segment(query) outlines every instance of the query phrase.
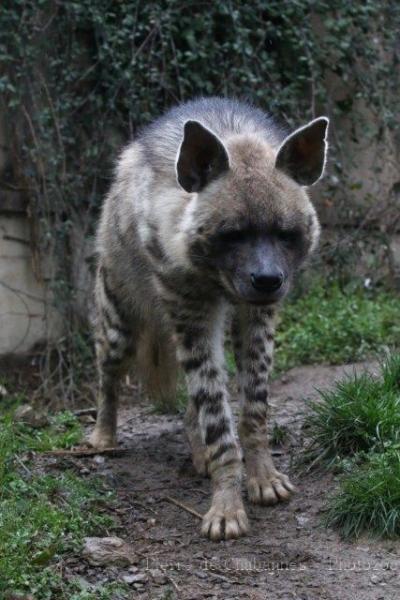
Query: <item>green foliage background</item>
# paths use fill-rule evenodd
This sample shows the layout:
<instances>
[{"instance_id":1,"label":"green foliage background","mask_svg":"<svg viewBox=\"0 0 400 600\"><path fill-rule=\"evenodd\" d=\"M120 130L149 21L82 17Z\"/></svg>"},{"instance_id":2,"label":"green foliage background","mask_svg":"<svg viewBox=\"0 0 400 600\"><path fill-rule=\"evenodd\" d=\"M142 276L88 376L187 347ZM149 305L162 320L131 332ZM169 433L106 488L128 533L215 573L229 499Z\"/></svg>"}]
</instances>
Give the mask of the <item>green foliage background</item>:
<instances>
[{"instance_id":1,"label":"green foliage background","mask_svg":"<svg viewBox=\"0 0 400 600\"><path fill-rule=\"evenodd\" d=\"M39 249L42 253L58 256L58 270L51 279L57 305L70 327L64 343L70 357L82 356L81 325L73 309L71 232L78 221L85 235L90 236L101 199L108 184L117 150L143 125L171 105L197 95L231 95L249 99L293 126L323 112L336 119L345 114L352 115L353 103L362 100L379 118L378 125L363 123L363 133L375 139L383 138L387 129L398 128L398 110L393 99L398 82L400 5L395 1L298 0L210 1L163 0L159 2L132 0L3 0L0 12L0 90L13 157L4 185L27 191ZM333 127L330 172L342 174L342 162L349 133ZM327 84L327 75L336 77L337 84L348 90L348 95L339 102L332 102ZM350 135L357 136L355 126Z\"/></svg>"}]
</instances>

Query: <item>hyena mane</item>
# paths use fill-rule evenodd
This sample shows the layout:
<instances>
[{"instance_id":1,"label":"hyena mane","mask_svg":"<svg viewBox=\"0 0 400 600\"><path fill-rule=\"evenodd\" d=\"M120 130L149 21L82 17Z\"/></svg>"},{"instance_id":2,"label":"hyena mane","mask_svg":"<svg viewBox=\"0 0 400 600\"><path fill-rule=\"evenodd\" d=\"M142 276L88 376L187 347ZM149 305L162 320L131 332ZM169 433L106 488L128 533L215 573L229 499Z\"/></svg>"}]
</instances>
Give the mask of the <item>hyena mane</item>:
<instances>
[{"instance_id":1,"label":"hyena mane","mask_svg":"<svg viewBox=\"0 0 400 600\"><path fill-rule=\"evenodd\" d=\"M189 393L186 427L196 469L212 476L213 496L211 507L203 521L202 531L212 539L236 537L247 532L247 520L240 494L241 456L242 448L246 458L248 492L251 501L267 504L287 499L293 489L287 477L274 468L266 439L267 379L271 364L276 312L300 267L318 243L319 222L305 188L319 180L325 166L327 119L323 116L289 134L262 111L247 104L228 99L204 98L178 106L145 128L121 154L109 194L105 200L97 234L98 265L95 290L96 310L95 340L100 384L97 424L90 441L95 447L115 444L117 409L117 383L133 359L149 395L164 403L175 394L178 364L184 369ZM223 348L226 325L230 322L243 406L239 424L240 447L236 439L227 398Z\"/></svg>"}]
</instances>

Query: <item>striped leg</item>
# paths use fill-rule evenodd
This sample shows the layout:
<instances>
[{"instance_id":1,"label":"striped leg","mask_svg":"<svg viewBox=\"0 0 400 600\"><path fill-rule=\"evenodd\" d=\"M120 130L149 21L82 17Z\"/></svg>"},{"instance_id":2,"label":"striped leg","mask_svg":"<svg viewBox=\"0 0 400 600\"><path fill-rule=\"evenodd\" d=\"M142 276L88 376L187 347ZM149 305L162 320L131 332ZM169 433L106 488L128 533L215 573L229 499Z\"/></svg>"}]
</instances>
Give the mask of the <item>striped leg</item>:
<instances>
[{"instance_id":1,"label":"striped leg","mask_svg":"<svg viewBox=\"0 0 400 600\"><path fill-rule=\"evenodd\" d=\"M178 357L186 375L190 398L190 402L186 421L189 425L188 433L195 451L194 462L198 460L207 466L212 479L213 491L211 507L203 519L202 533L214 540L235 538L246 533L248 526L241 495L241 453L233 431L233 424L227 396L223 346L224 330L224 315L221 308L200 306L196 308L193 304L189 307L175 308L170 311L174 324L178 348ZM194 415L196 415L199 429L195 432Z\"/></svg>"},{"instance_id":2,"label":"striped leg","mask_svg":"<svg viewBox=\"0 0 400 600\"><path fill-rule=\"evenodd\" d=\"M249 498L252 502L262 504L274 504L281 500L287 500L294 489L287 476L276 470L269 450L267 434L268 385L268 375L272 362L274 331L274 315L271 308L261 308L248 307L240 309L236 317L238 326L233 327L233 335L237 337L233 341L236 353L240 355L243 369L241 376L243 391L243 402L239 430L240 437L245 457L247 476L247 485Z\"/></svg>"},{"instance_id":3,"label":"striped leg","mask_svg":"<svg viewBox=\"0 0 400 600\"><path fill-rule=\"evenodd\" d=\"M96 353L99 382L98 405L96 425L89 439L89 443L96 448L113 447L116 443L117 415L118 389L121 377L125 372L134 353L134 342L132 334L123 323L123 318L116 297L107 284L104 270L100 269L97 278L96 289L97 314L95 340Z\"/></svg>"}]
</instances>

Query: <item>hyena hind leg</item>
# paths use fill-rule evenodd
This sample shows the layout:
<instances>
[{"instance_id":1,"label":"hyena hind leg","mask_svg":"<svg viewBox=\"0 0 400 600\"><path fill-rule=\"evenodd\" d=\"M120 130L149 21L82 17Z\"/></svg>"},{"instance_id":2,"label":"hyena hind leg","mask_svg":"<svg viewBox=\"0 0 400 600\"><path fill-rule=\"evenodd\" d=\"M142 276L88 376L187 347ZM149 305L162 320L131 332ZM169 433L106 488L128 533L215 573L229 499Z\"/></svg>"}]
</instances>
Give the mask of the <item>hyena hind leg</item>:
<instances>
[{"instance_id":1,"label":"hyena hind leg","mask_svg":"<svg viewBox=\"0 0 400 600\"><path fill-rule=\"evenodd\" d=\"M96 338L96 353L99 382L97 416L96 425L88 441L93 447L100 448L114 447L117 442L117 413L119 385L122 377L128 370L134 355L134 345L133 336L126 330L118 329L114 327L109 329L103 328L103 334Z\"/></svg>"},{"instance_id":2,"label":"hyena hind leg","mask_svg":"<svg viewBox=\"0 0 400 600\"><path fill-rule=\"evenodd\" d=\"M175 408L177 396L178 365L175 348L169 332L165 331L161 331L161 327L153 327L147 326L145 329L138 342L135 362L137 371L147 395L154 404L162 411L169 411Z\"/></svg>"},{"instance_id":3,"label":"hyena hind leg","mask_svg":"<svg viewBox=\"0 0 400 600\"><path fill-rule=\"evenodd\" d=\"M198 419L198 412L192 400L189 398L184 420L185 424L185 430L189 443L192 455L192 459L193 465L197 473L201 476L209 476L209 460L207 460L206 447L204 442L202 439Z\"/></svg>"}]
</instances>

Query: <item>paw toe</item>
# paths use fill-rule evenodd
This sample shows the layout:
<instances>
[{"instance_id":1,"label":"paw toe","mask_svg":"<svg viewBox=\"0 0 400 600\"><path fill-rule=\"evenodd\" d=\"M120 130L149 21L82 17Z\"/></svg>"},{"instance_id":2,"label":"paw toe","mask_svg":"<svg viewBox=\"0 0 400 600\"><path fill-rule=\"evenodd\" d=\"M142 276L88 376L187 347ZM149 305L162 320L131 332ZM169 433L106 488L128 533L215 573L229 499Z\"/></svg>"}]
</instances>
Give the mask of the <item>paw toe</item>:
<instances>
[{"instance_id":1,"label":"paw toe","mask_svg":"<svg viewBox=\"0 0 400 600\"><path fill-rule=\"evenodd\" d=\"M212 507L209 512L204 516L202 527L202 534L213 541L225 540L238 538L244 535L248 532L248 522L246 514L244 510L240 509L231 513L225 513L218 511L214 511Z\"/></svg>"},{"instance_id":2,"label":"paw toe","mask_svg":"<svg viewBox=\"0 0 400 600\"><path fill-rule=\"evenodd\" d=\"M290 499L291 495L295 488L290 482L287 476L279 474L279 475L272 478L251 478L248 483L248 492L249 500L255 504L270 505L274 505L280 501L286 501Z\"/></svg>"}]
</instances>

